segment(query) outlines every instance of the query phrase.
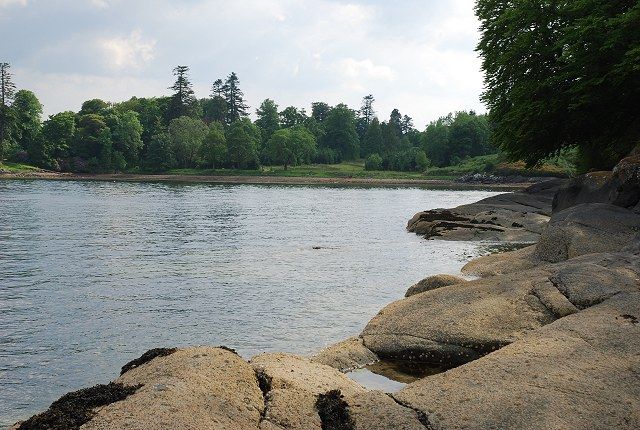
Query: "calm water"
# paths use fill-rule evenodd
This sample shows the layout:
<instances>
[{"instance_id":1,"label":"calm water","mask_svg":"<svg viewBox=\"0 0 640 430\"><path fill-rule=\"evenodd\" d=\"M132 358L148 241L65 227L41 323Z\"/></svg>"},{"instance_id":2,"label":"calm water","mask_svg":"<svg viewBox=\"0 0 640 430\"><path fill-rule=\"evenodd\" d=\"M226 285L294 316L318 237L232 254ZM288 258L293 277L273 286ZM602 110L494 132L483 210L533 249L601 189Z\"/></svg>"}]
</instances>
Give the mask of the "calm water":
<instances>
[{"instance_id":1,"label":"calm water","mask_svg":"<svg viewBox=\"0 0 640 430\"><path fill-rule=\"evenodd\" d=\"M419 210L472 202L496 193L476 191L440 191L421 189L195 185L28 181L0 181L0 425L6 425L45 407L65 392L114 379L121 365L152 347L202 344L231 346L247 357L267 350L307 354L335 341L359 333L369 319L386 304L402 296L409 285L429 274L457 272L465 260L479 252L479 244L426 241L405 231L406 220Z\"/></svg>"}]
</instances>

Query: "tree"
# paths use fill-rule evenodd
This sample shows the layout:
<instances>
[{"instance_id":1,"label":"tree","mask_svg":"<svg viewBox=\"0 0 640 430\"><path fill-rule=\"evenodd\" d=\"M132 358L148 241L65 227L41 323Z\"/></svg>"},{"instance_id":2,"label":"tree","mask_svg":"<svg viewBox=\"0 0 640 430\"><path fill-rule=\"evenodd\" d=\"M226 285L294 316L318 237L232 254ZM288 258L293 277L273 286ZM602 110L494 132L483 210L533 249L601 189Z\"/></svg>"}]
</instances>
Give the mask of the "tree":
<instances>
[{"instance_id":1,"label":"tree","mask_svg":"<svg viewBox=\"0 0 640 430\"><path fill-rule=\"evenodd\" d=\"M375 112L373 108L373 103L376 99L370 94L363 98L362 106L360 110L360 116L364 121L367 126L372 122L375 116Z\"/></svg>"},{"instance_id":2,"label":"tree","mask_svg":"<svg viewBox=\"0 0 640 430\"><path fill-rule=\"evenodd\" d=\"M414 130L414 126L412 118L406 115L404 115L400 123L401 128L401 132L403 136L407 135L409 133L413 130Z\"/></svg>"},{"instance_id":3,"label":"tree","mask_svg":"<svg viewBox=\"0 0 640 430\"><path fill-rule=\"evenodd\" d=\"M267 144L265 143L270 139L274 132L280 128L280 119L278 111L278 106L272 99L265 99L256 111L257 117L255 124L261 130L262 142L263 146Z\"/></svg>"},{"instance_id":4,"label":"tree","mask_svg":"<svg viewBox=\"0 0 640 430\"><path fill-rule=\"evenodd\" d=\"M127 165L132 166L137 165L139 161L139 157L143 146L142 137L143 128L139 120L138 114L133 111L117 112L117 111L106 117L106 121L111 131L111 137L114 153L120 154L126 165L121 167L122 170Z\"/></svg>"},{"instance_id":5,"label":"tree","mask_svg":"<svg viewBox=\"0 0 640 430\"><path fill-rule=\"evenodd\" d=\"M201 145L208 132L208 128L201 120L192 118L186 116L182 116L172 120L169 125L169 133L171 137L171 149L177 163L182 167L194 167L197 163Z\"/></svg>"},{"instance_id":6,"label":"tree","mask_svg":"<svg viewBox=\"0 0 640 430\"><path fill-rule=\"evenodd\" d=\"M19 90L15 95L14 101L12 107L16 116L15 137L16 141L21 148L26 151L31 161L37 164L42 164L45 158L45 153L44 142L41 134L42 126L41 122L42 108L41 104L33 92L26 90Z\"/></svg>"},{"instance_id":7,"label":"tree","mask_svg":"<svg viewBox=\"0 0 640 430\"><path fill-rule=\"evenodd\" d=\"M380 123L377 117L374 117L367 129L367 132L364 138L362 145L362 154L365 158L371 154L379 154L383 152L384 146L383 138Z\"/></svg>"},{"instance_id":8,"label":"tree","mask_svg":"<svg viewBox=\"0 0 640 430\"><path fill-rule=\"evenodd\" d=\"M85 115L92 114L105 115L109 107L108 103L100 99L93 99L83 102L79 115Z\"/></svg>"},{"instance_id":9,"label":"tree","mask_svg":"<svg viewBox=\"0 0 640 430\"><path fill-rule=\"evenodd\" d=\"M226 135L229 161L234 167L242 169L259 167L258 150L258 146L261 139L260 130L247 118L243 118L232 123L228 129Z\"/></svg>"},{"instance_id":10,"label":"tree","mask_svg":"<svg viewBox=\"0 0 640 430\"><path fill-rule=\"evenodd\" d=\"M372 95L368 95L363 98L362 106L358 114L359 114L356 123L356 129L358 136L361 142L365 138L367 131L371 122L375 116L375 113L373 107L373 103L375 100Z\"/></svg>"},{"instance_id":11,"label":"tree","mask_svg":"<svg viewBox=\"0 0 640 430\"><path fill-rule=\"evenodd\" d=\"M72 149L72 155L89 162L88 166L88 170L93 171L107 171L111 170L112 151L111 132L105 121L103 116L96 114L87 114L79 117L78 122L77 131Z\"/></svg>"},{"instance_id":12,"label":"tree","mask_svg":"<svg viewBox=\"0 0 640 430\"><path fill-rule=\"evenodd\" d=\"M209 126L209 130L203 142L201 149L201 158L205 164L213 169L222 164L226 161L228 153L223 125L219 122L214 122Z\"/></svg>"},{"instance_id":13,"label":"tree","mask_svg":"<svg viewBox=\"0 0 640 430\"><path fill-rule=\"evenodd\" d=\"M184 116L189 116L193 114L194 110L194 106L197 100L194 95L192 84L189 79L189 66L177 66L173 71L173 75L176 76L176 81L169 89L175 91L171 98L167 113L167 117L168 121Z\"/></svg>"},{"instance_id":14,"label":"tree","mask_svg":"<svg viewBox=\"0 0 640 430\"><path fill-rule=\"evenodd\" d=\"M248 106L245 104L243 92L239 89L239 80L234 71L228 77L223 87L223 92L227 107L227 116L226 120L228 125L242 118L247 116L247 112Z\"/></svg>"},{"instance_id":15,"label":"tree","mask_svg":"<svg viewBox=\"0 0 640 430\"><path fill-rule=\"evenodd\" d=\"M563 148L577 146L581 152L585 167L608 168L640 141L640 74L638 68L640 61L640 2L626 0L579 0L568 2L508 2L497 0L478 0L475 11L481 23L481 38L477 48L481 56L486 88L482 98L489 108L494 142L513 159L523 159L531 166Z\"/></svg>"},{"instance_id":16,"label":"tree","mask_svg":"<svg viewBox=\"0 0 640 430\"><path fill-rule=\"evenodd\" d=\"M171 135L167 133L160 133L155 135L150 139L144 161L144 167L152 171L165 171L172 167L174 163L174 160L171 148L172 144Z\"/></svg>"},{"instance_id":17,"label":"tree","mask_svg":"<svg viewBox=\"0 0 640 430\"><path fill-rule=\"evenodd\" d=\"M340 104L331 109L326 120L326 133L322 140L323 146L335 150L343 159L350 160L355 159L359 154L359 145L358 136L355 127L355 113L344 104Z\"/></svg>"},{"instance_id":18,"label":"tree","mask_svg":"<svg viewBox=\"0 0 640 430\"><path fill-rule=\"evenodd\" d=\"M373 153L368 156L365 161L365 170L369 171L376 170L382 170L383 159L381 158L379 154L375 153Z\"/></svg>"},{"instance_id":19,"label":"tree","mask_svg":"<svg viewBox=\"0 0 640 430\"><path fill-rule=\"evenodd\" d=\"M315 154L316 148L316 142L314 137L307 129L302 126L297 126L290 128L277 130L267 143L267 151L272 162L282 164L287 171L288 166L305 163L309 163Z\"/></svg>"},{"instance_id":20,"label":"tree","mask_svg":"<svg viewBox=\"0 0 640 430\"><path fill-rule=\"evenodd\" d=\"M391 153L398 151L400 144L400 137L398 136L397 129L394 124L384 122L380 124L383 143L383 150L382 152L385 156Z\"/></svg>"},{"instance_id":21,"label":"tree","mask_svg":"<svg viewBox=\"0 0 640 430\"><path fill-rule=\"evenodd\" d=\"M450 113L448 116L440 118L436 121L431 122L427 127L423 135L423 148L427 156L435 166L439 167L448 166L450 162L449 143L449 127L453 120L452 116Z\"/></svg>"},{"instance_id":22,"label":"tree","mask_svg":"<svg viewBox=\"0 0 640 430\"><path fill-rule=\"evenodd\" d=\"M10 72L10 63L1 62L0 65L0 164L4 163L5 150L5 146L9 136L9 132L12 126L15 121L15 117L14 113L10 107L10 104L13 99L16 87L12 80L12 76Z\"/></svg>"},{"instance_id":23,"label":"tree","mask_svg":"<svg viewBox=\"0 0 640 430\"><path fill-rule=\"evenodd\" d=\"M44 122L42 132L46 150L46 157L55 160L61 158L65 158L69 156L69 148L73 145L76 129L76 118L75 113L68 111L52 115Z\"/></svg>"},{"instance_id":24,"label":"tree","mask_svg":"<svg viewBox=\"0 0 640 430\"><path fill-rule=\"evenodd\" d=\"M283 128L288 128L304 124L307 117L304 109L300 110L293 106L289 106L283 110L280 114L280 121Z\"/></svg>"},{"instance_id":25,"label":"tree","mask_svg":"<svg viewBox=\"0 0 640 430\"><path fill-rule=\"evenodd\" d=\"M330 110L331 112L331 107L327 103L321 102L313 102L312 105L312 112L311 117L321 124L325 122L328 117Z\"/></svg>"},{"instance_id":26,"label":"tree","mask_svg":"<svg viewBox=\"0 0 640 430\"><path fill-rule=\"evenodd\" d=\"M394 132L398 140L398 141L402 139L403 135L402 122L402 116L398 109L393 109L390 115L389 121L388 123L390 127Z\"/></svg>"}]
</instances>

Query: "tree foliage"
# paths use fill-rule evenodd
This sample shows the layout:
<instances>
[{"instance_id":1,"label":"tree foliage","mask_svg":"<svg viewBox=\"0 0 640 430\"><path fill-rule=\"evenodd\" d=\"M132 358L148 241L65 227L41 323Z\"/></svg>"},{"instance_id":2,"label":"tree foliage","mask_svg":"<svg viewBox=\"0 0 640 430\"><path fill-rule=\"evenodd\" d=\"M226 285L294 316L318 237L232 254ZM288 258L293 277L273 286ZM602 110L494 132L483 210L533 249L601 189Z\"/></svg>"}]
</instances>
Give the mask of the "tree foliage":
<instances>
[{"instance_id":1,"label":"tree foliage","mask_svg":"<svg viewBox=\"0 0 640 430\"><path fill-rule=\"evenodd\" d=\"M476 13L481 22L482 36L477 48L482 58L486 89L482 98L490 109L494 140L512 159L522 159L533 165L564 148L575 146L579 148L586 167L608 168L640 141L640 111L637 106L640 94L640 2L633 0L578 0L567 2L546 1L536 2L516 2L500 0L477 0Z\"/></svg>"}]
</instances>

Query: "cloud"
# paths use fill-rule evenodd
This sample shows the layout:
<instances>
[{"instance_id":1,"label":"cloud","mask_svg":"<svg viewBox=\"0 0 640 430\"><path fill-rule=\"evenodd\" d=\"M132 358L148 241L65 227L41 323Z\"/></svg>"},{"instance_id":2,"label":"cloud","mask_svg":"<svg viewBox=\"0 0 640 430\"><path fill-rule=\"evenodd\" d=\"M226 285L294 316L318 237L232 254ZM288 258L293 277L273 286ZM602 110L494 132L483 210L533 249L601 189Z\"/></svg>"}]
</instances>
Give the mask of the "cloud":
<instances>
[{"instance_id":1,"label":"cloud","mask_svg":"<svg viewBox=\"0 0 640 430\"><path fill-rule=\"evenodd\" d=\"M27 5L27 0L0 0L0 8L14 5L25 6Z\"/></svg>"},{"instance_id":2,"label":"cloud","mask_svg":"<svg viewBox=\"0 0 640 430\"><path fill-rule=\"evenodd\" d=\"M58 0L29 2L27 8L4 8L0 14L0 40L12 40L3 47L3 59L25 74L20 81L24 87L35 89L48 114L59 108L77 108L76 98L102 97L116 102L132 95L166 95L173 79L170 71L178 64L189 65L196 93L200 97L206 96L213 81L234 71L238 74L249 105L254 109L266 98L273 98L281 106L309 107L311 102L322 101L332 104L343 102L358 108L364 95L373 94L376 99L375 109L384 120L394 107L412 117L418 128L452 110L470 109L485 111L478 98L483 88L479 60L474 50L478 37L478 23L473 14L474 0L450 0L446 2L415 0L392 2L377 0L245 0L238 2L218 0ZM56 91L55 84L73 91L73 100ZM94 85L114 85L112 92L107 88L91 88ZM26 0L12 0L10 4L27 4ZM6 0L0 0L0 5L9 4Z\"/></svg>"},{"instance_id":3,"label":"cloud","mask_svg":"<svg viewBox=\"0 0 640 430\"><path fill-rule=\"evenodd\" d=\"M138 69L153 59L156 41L154 40L143 40L141 30L135 30L127 37L119 37L103 39L98 42L104 52L107 63L113 70L121 70L129 68Z\"/></svg>"}]
</instances>

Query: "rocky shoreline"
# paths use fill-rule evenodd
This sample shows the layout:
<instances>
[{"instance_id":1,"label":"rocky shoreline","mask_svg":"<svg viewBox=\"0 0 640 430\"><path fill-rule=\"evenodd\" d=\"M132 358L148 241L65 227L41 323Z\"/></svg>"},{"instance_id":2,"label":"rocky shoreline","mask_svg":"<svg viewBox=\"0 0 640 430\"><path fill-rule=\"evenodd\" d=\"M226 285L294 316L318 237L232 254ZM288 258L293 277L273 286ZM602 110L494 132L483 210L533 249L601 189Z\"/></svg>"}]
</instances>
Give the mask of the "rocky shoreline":
<instances>
[{"instance_id":1,"label":"rocky shoreline","mask_svg":"<svg viewBox=\"0 0 640 430\"><path fill-rule=\"evenodd\" d=\"M569 181L551 181L531 186L524 191L492 197L470 205L418 213L410 221L407 229L434 240L483 240L536 243L523 249L474 259L463 268L463 274L478 276L475 280L436 275L410 287L406 297L388 305L368 323L360 336L334 344L312 357L267 352L246 361L227 348L201 347L151 352L124 367L122 375L112 383L66 395L45 412L13 427L17 429L69 428L108 429L346 429L636 429L640 426L640 155L624 158L614 171L591 174ZM384 359L434 363L450 370L422 378L393 393L366 389L344 373Z\"/></svg>"},{"instance_id":2,"label":"rocky shoreline","mask_svg":"<svg viewBox=\"0 0 640 430\"><path fill-rule=\"evenodd\" d=\"M77 181L128 182L194 183L228 184L273 185L325 185L348 186L368 186L420 187L465 189L493 189L509 191L522 189L531 186L531 181L539 178L517 178L517 180L497 180L492 182L472 181L459 182L455 180L433 179L405 179L383 178L349 177L297 177L275 176L227 175L154 174L127 174L123 173L105 174L80 174L43 171L13 173L0 171L0 179L15 180L44 180Z\"/></svg>"}]
</instances>

